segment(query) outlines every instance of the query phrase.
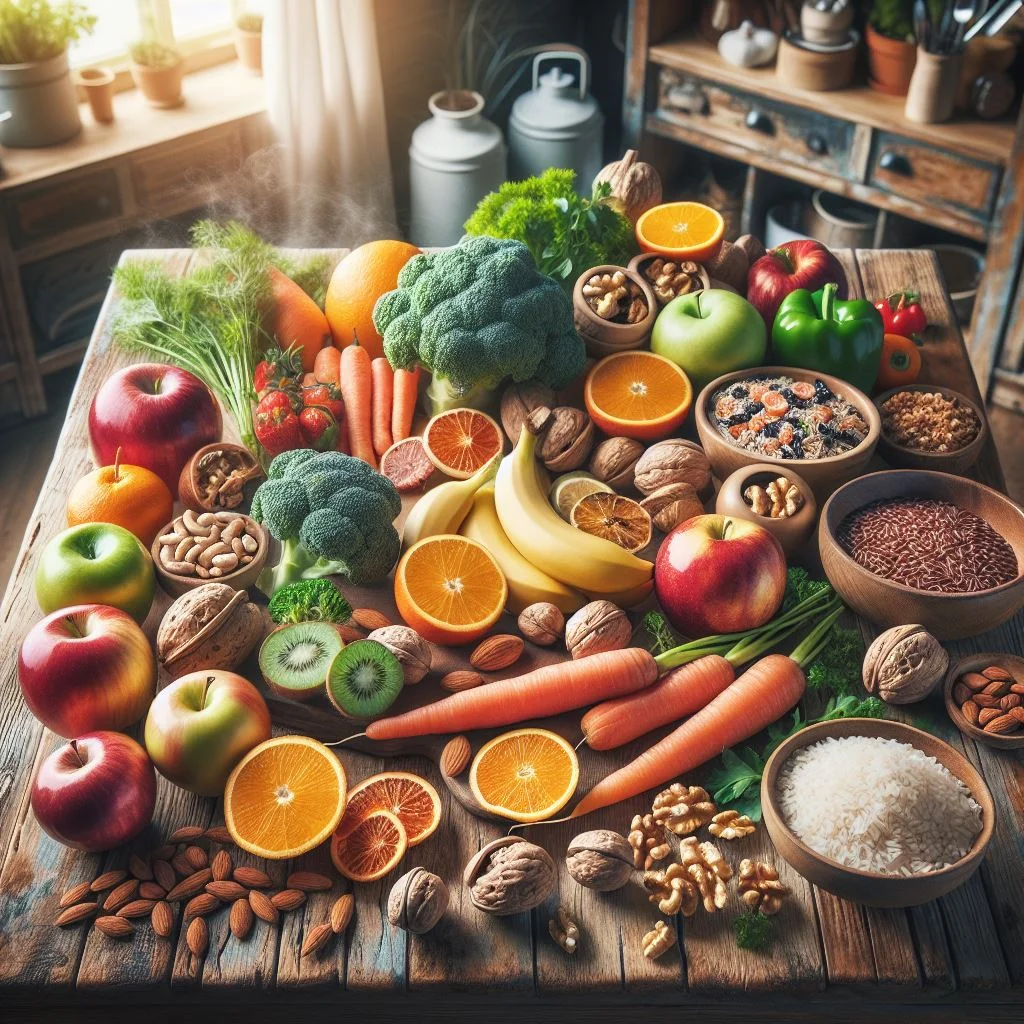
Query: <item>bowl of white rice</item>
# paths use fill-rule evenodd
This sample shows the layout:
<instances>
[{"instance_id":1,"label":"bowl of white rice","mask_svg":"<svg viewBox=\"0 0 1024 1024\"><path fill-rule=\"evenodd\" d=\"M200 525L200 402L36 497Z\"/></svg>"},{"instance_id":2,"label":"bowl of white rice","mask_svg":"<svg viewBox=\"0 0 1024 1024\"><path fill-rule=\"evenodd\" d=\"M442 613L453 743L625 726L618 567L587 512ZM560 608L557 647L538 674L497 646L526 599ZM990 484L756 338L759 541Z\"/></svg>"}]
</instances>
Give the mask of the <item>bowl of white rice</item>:
<instances>
[{"instance_id":1,"label":"bowl of white rice","mask_svg":"<svg viewBox=\"0 0 1024 1024\"><path fill-rule=\"evenodd\" d=\"M793 735L775 750L764 769L761 786L762 817L770 837L782 858L813 884L840 897L872 906L903 907L918 905L947 894L968 879L980 865L995 828L995 809L992 796L979 772L960 752L932 735L898 722L872 719L844 719L813 725Z\"/></svg>"}]
</instances>

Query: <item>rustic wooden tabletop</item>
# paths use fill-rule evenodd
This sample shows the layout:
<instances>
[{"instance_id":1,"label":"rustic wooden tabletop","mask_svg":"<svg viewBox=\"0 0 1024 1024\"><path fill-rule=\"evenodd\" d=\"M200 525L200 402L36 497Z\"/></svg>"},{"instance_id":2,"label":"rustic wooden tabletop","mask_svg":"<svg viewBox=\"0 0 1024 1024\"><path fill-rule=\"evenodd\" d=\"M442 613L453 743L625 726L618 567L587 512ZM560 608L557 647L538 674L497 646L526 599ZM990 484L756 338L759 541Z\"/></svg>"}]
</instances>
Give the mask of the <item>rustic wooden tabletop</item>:
<instances>
[{"instance_id":1,"label":"rustic wooden tabletop","mask_svg":"<svg viewBox=\"0 0 1024 1024\"><path fill-rule=\"evenodd\" d=\"M29 787L38 763L60 742L34 719L21 699L16 672L17 646L39 616L31 581L39 551L64 524L64 500L71 483L90 468L86 422L90 399L107 374L131 360L111 342L109 327L116 296L110 294L98 321L56 453L23 543L0 616L0 1014L33 1020L74 1008L75 1020L137 1016L139 1005L154 1020L180 1016L183 1007L229 1020L298 1015L314 1020L347 1011L448 1021L483 1014L492 1021L521 1016L524 1009L562 1020L660 1019L671 1005L700 1013L699 1020L1021 1020L1024 973L1024 775L1020 753L994 751L960 737L937 704L912 709L914 719L961 749L984 774L997 801L998 828L982 870L959 890L932 904L906 910L879 910L848 903L810 886L775 856L761 831L743 855L770 855L794 893L779 920L778 941L769 956L737 950L730 922L736 910L680 921L680 948L652 963L641 956L640 938L657 917L638 882L610 898L580 887L565 873L562 856L575 824L546 827L532 834L559 862L561 900L579 920L585 939L570 959L548 939L546 923L556 900L528 915L492 920L473 909L461 884L461 869L478 848L504 830L471 817L443 788L435 766L415 757L386 762L362 754L344 753L350 779L357 780L388 765L425 773L437 785L445 803L441 830L397 869L396 876L419 862L442 875L452 888L452 908L439 926L423 938L391 929L382 908L394 877L356 888L354 922L328 955L299 959L304 931L323 920L336 893L318 893L277 927L258 922L256 934L243 944L230 935L226 914L211 918L210 952L199 961L187 949L183 928L165 940L142 928L131 942L117 942L90 928L54 928L58 899L70 886L126 863L129 851L87 856L64 848L41 832L29 808ZM934 256L920 251L841 252L854 292L876 297L913 284L931 317L922 379L979 395ZM160 780L155 824L139 845L148 850L179 826L220 822L219 803L193 796ZM950 646L954 651L1001 650L1024 654L1024 614L990 634ZM586 826L625 829L642 800L588 818ZM1000 489L1003 477L991 440L972 474ZM188 251L146 252L182 274L193 257ZM302 858L302 866L332 872L325 849ZM152 636L164 604L159 604L145 626Z\"/></svg>"}]
</instances>

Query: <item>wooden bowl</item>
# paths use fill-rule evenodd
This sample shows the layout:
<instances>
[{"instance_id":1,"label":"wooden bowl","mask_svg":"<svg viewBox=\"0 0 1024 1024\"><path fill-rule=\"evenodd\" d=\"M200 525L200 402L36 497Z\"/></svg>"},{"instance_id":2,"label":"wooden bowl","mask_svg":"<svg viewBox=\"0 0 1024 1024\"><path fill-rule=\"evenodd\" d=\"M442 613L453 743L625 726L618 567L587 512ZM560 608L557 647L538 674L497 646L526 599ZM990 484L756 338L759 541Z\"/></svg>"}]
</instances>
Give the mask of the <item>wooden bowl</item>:
<instances>
[{"instance_id":1,"label":"wooden bowl","mask_svg":"<svg viewBox=\"0 0 1024 1024\"><path fill-rule=\"evenodd\" d=\"M788 557L803 547L812 536L816 524L818 507L812 491L806 482L800 476L788 469L782 472L773 464L757 463L735 471L724 481L716 497L715 506L716 513L746 520L762 526L776 537ZM794 516L785 518L773 518L756 513L743 497L744 492L750 484L765 485L780 475L785 475L800 491L804 498L804 504Z\"/></svg>"},{"instance_id":2,"label":"wooden bowl","mask_svg":"<svg viewBox=\"0 0 1024 1024\"><path fill-rule=\"evenodd\" d=\"M239 506L247 498L251 501L252 491L255 485L265 474L255 456L244 446L227 442L218 442L201 447L195 452L182 469L178 485L178 500L186 507L198 512L208 511L235 510L217 502L216 494L212 500L207 498L201 472L203 460L210 456L223 456L233 468L237 468L242 474L241 482L242 488L237 494Z\"/></svg>"},{"instance_id":3,"label":"wooden bowl","mask_svg":"<svg viewBox=\"0 0 1024 1024\"><path fill-rule=\"evenodd\" d=\"M809 726L784 741L769 758L762 775L761 790L763 821L776 850L791 867L813 884L842 898L876 907L905 907L919 905L947 894L965 882L979 867L994 832L996 814L993 798L982 776L964 756L948 744L925 732L899 722L873 719L841 719ZM910 744L938 761L965 784L982 810L982 828L968 853L956 863L937 871L913 876L889 875L860 870L842 865L814 851L794 834L784 822L776 793L778 778L785 761L797 750L826 738L847 736L883 737Z\"/></svg>"},{"instance_id":4,"label":"wooden bowl","mask_svg":"<svg viewBox=\"0 0 1024 1024\"><path fill-rule=\"evenodd\" d=\"M694 416L699 438L716 476L723 480L737 470L761 463L777 468L781 475L794 469L810 487L820 505L837 487L859 475L870 461L880 435L880 417L872 401L854 386L828 374L791 367L768 366L735 371L721 376L710 382L701 392L694 405ZM726 385L755 376L787 376L797 381L813 382L819 378L832 390L856 408L868 426L868 434L858 447L842 454L815 460L788 460L746 451L722 436L709 413L712 396Z\"/></svg>"},{"instance_id":5,"label":"wooden bowl","mask_svg":"<svg viewBox=\"0 0 1024 1024\"><path fill-rule=\"evenodd\" d=\"M649 283L642 275L626 267L611 265L600 265L587 270L578 277L575 283L572 296L574 321L576 328L583 340L590 355L598 357L641 347L648 340L659 310L657 299ZM582 295L583 286L595 274L614 273L621 272L641 289L647 306L647 315L635 324L617 324L599 317Z\"/></svg>"},{"instance_id":6,"label":"wooden bowl","mask_svg":"<svg viewBox=\"0 0 1024 1024\"><path fill-rule=\"evenodd\" d=\"M1024 605L1024 576L1019 574L1015 580L978 593L952 594L927 592L887 580L861 566L843 550L835 538L836 531L846 515L875 501L899 498L926 498L948 501L982 517L1011 544L1020 567L1024 567L1024 510L1006 496L971 479L923 470L889 470L869 474L843 485L826 503L819 519L818 540L822 564L828 579L845 603L859 614L884 627L919 622L941 641L975 636L1002 624Z\"/></svg>"},{"instance_id":7,"label":"wooden bowl","mask_svg":"<svg viewBox=\"0 0 1024 1024\"><path fill-rule=\"evenodd\" d=\"M641 252L632 258L628 265L628 269L637 275L651 287L653 292L653 287L644 275L643 270L645 264L656 259L667 260L664 256L656 252ZM737 290L721 282L713 283L706 270L702 264L695 264L698 268L698 273L702 283L700 288L694 290L690 293L715 287L723 287L733 291ZM659 308L663 308L668 303L663 303L655 293L655 298Z\"/></svg>"},{"instance_id":8,"label":"wooden bowl","mask_svg":"<svg viewBox=\"0 0 1024 1024\"><path fill-rule=\"evenodd\" d=\"M1024 658L1010 654L989 652L966 656L951 664L944 681L943 690L946 709L951 720L964 735L994 748L1012 750L1024 747L1024 730L1012 735L1001 735L990 733L968 721L952 697L952 691L958 679L968 672L978 672L989 666L998 666L1012 674L1018 682L1024 682Z\"/></svg>"},{"instance_id":9,"label":"wooden bowl","mask_svg":"<svg viewBox=\"0 0 1024 1024\"><path fill-rule=\"evenodd\" d=\"M881 417L883 403L895 394L905 391L938 393L949 399L954 399L974 411L980 425L979 433L968 445L954 452L928 452L897 444L888 438L883 425L878 445L878 453L891 465L898 468L933 470L956 474L962 474L976 462L988 437L988 429L985 416L979 405L961 393L949 388L927 384L909 384L888 390L875 397L874 401Z\"/></svg>"},{"instance_id":10,"label":"wooden bowl","mask_svg":"<svg viewBox=\"0 0 1024 1024\"><path fill-rule=\"evenodd\" d=\"M259 546L251 561L243 567L213 580L173 574L165 569L160 559L160 546L159 533L151 546L151 554L158 581L163 589L169 594L176 597L208 582L218 582L229 586L237 590L246 590L254 585L267 561L270 547L270 537L265 527L248 516L232 511L231 515L239 515L247 521L247 532L259 538ZM173 532L173 520L160 530L160 534Z\"/></svg>"}]
</instances>

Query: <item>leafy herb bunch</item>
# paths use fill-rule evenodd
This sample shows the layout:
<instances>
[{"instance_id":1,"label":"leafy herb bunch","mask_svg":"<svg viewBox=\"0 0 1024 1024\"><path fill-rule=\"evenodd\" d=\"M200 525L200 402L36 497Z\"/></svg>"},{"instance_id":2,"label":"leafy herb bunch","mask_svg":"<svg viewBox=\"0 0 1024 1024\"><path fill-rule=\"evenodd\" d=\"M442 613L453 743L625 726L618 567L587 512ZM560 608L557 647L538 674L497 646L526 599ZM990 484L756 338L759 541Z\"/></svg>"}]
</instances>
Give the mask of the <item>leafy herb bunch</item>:
<instances>
[{"instance_id":1,"label":"leafy herb bunch","mask_svg":"<svg viewBox=\"0 0 1024 1024\"><path fill-rule=\"evenodd\" d=\"M70 0L55 2L48 0L0 0L0 64L15 64L39 62L59 56L71 42L92 31L96 21L85 4Z\"/></svg>"}]
</instances>

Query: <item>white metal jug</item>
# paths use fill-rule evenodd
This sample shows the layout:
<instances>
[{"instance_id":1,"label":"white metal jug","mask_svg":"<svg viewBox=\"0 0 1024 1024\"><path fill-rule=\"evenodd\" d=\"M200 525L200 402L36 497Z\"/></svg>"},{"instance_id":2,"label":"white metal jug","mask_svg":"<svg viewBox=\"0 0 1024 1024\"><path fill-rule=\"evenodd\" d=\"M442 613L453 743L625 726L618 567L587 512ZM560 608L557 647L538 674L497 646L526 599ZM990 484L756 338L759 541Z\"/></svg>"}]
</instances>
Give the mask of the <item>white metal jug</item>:
<instances>
[{"instance_id":1,"label":"white metal jug","mask_svg":"<svg viewBox=\"0 0 1024 1024\"><path fill-rule=\"evenodd\" d=\"M453 245L463 236L463 226L485 194L497 189L506 180L506 151L501 131L483 116L484 99L479 93L467 91L442 91L431 96L427 104L433 116L414 130L409 151L411 208L410 240L419 247Z\"/></svg>"},{"instance_id":2,"label":"white metal jug","mask_svg":"<svg viewBox=\"0 0 1024 1024\"><path fill-rule=\"evenodd\" d=\"M570 45L538 53L533 62L531 90L518 97L513 105L508 127L510 175L515 180L540 174L549 167L566 167L577 171L577 190L584 194L590 194L592 180L603 166L602 147L604 118L595 99L589 95L590 61L585 51ZM544 62L558 59L576 60L579 64L578 80L558 66L541 75L540 68Z\"/></svg>"}]
</instances>

